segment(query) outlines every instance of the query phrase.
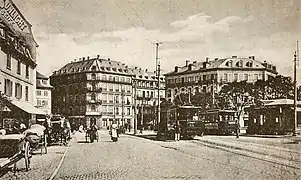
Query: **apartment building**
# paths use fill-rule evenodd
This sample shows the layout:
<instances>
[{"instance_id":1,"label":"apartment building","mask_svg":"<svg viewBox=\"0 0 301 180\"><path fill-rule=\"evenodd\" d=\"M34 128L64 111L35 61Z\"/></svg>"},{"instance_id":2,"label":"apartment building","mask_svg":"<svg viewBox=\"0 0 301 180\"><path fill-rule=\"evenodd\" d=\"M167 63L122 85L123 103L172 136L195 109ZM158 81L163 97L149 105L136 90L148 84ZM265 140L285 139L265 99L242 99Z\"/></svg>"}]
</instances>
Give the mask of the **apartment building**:
<instances>
[{"instance_id":1,"label":"apartment building","mask_svg":"<svg viewBox=\"0 0 301 180\"><path fill-rule=\"evenodd\" d=\"M0 91L7 99L5 110L2 114L3 119L1 121L1 125L5 125L12 119L23 121L28 125L35 123L37 114L43 114L43 112L33 106L35 106L36 73L37 60L36 57L36 50L38 45L34 39L30 24L21 13L15 4L10 0L6 0L4 4L5 8L1 8L0 25ZM17 18L11 18L12 16Z\"/></svg>"},{"instance_id":2,"label":"apartment building","mask_svg":"<svg viewBox=\"0 0 301 180\"><path fill-rule=\"evenodd\" d=\"M37 71L36 74L36 107L44 111L46 113L44 114L51 114L51 92L53 88L50 84L50 82L49 78L42 74Z\"/></svg>"}]
</instances>

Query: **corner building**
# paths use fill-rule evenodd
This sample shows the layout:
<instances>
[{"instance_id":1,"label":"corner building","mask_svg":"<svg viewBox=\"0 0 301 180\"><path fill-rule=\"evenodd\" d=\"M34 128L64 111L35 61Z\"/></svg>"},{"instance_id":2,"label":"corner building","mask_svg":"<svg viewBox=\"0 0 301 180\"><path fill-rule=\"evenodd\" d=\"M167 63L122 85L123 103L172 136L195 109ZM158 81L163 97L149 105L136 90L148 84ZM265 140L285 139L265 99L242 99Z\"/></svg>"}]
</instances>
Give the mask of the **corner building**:
<instances>
[{"instance_id":1,"label":"corner building","mask_svg":"<svg viewBox=\"0 0 301 180\"><path fill-rule=\"evenodd\" d=\"M120 125L129 124L133 124L133 111L132 107L133 103L132 90L132 79L128 67L123 63L106 59L100 59L98 55L97 58L82 58L77 61L70 62L60 69L54 72L50 78L51 85L54 86L52 97L52 113L65 115L71 122L77 126L81 125L89 126L91 121L96 121L97 126L105 128L112 124L113 119L116 119Z\"/></svg>"},{"instance_id":2,"label":"corner building","mask_svg":"<svg viewBox=\"0 0 301 180\"><path fill-rule=\"evenodd\" d=\"M267 61L262 62L258 61L255 56L245 57L241 57L234 56L227 58L216 58L213 60L209 60L209 58L202 62L192 61L194 62L186 61L186 65L181 67L177 66L175 67L173 72L165 74L166 84L166 96L167 100L173 102L174 98L181 93L185 93L206 92L218 92L224 84L236 81L238 82L242 81L246 81L251 83L260 80L268 80L268 78L272 76L275 77L278 73L275 66L266 62ZM243 116L239 121L241 126L243 127L248 118Z\"/></svg>"},{"instance_id":3,"label":"corner building","mask_svg":"<svg viewBox=\"0 0 301 180\"><path fill-rule=\"evenodd\" d=\"M27 126L36 122L36 115L43 114L45 113L35 107L34 108L36 100L35 96L36 86L36 69L37 63L36 52L38 45L35 40L31 29L31 25L25 18L14 3L10 0L1 0L0 5L2 6L0 16L0 93L4 94L8 101L2 112L1 126L9 126L11 120L23 121Z\"/></svg>"}]
</instances>

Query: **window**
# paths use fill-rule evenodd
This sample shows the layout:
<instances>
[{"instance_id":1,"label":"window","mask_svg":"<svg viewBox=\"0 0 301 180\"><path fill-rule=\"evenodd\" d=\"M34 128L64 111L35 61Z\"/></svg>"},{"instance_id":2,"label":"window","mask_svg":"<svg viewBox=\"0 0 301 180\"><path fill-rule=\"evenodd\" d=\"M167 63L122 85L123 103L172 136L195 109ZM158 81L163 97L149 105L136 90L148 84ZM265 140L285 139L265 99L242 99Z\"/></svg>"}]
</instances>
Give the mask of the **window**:
<instances>
[{"instance_id":1,"label":"window","mask_svg":"<svg viewBox=\"0 0 301 180\"><path fill-rule=\"evenodd\" d=\"M37 100L37 106L42 106L42 104L41 100Z\"/></svg>"},{"instance_id":2,"label":"window","mask_svg":"<svg viewBox=\"0 0 301 180\"><path fill-rule=\"evenodd\" d=\"M244 80L247 81L248 81L248 74L244 74Z\"/></svg>"},{"instance_id":3,"label":"window","mask_svg":"<svg viewBox=\"0 0 301 180\"><path fill-rule=\"evenodd\" d=\"M96 96L95 93L92 93L91 96L91 100L95 101L96 100Z\"/></svg>"},{"instance_id":4,"label":"window","mask_svg":"<svg viewBox=\"0 0 301 180\"><path fill-rule=\"evenodd\" d=\"M131 115L131 108L128 107L127 110L127 115Z\"/></svg>"},{"instance_id":5,"label":"window","mask_svg":"<svg viewBox=\"0 0 301 180\"><path fill-rule=\"evenodd\" d=\"M105 94L102 94L102 100L103 102L107 102L107 94L103 93Z\"/></svg>"},{"instance_id":6,"label":"window","mask_svg":"<svg viewBox=\"0 0 301 180\"><path fill-rule=\"evenodd\" d=\"M109 76L109 81L113 81L113 77L111 76Z\"/></svg>"},{"instance_id":7,"label":"window","mask_svg":"<svg viewBox=\"0 0 301 180\"><path fill-rule=\"evenodd\" d=\"M48 105L48 101L44 100L42 100L42 105L43 107L47 107Z\"/></svg>"},{"instance_id":8,"label":"window","mask_svg":"<svg viewBox=\"0 0 301 180\"><path fill-rule=\"evenodd\" d=\"M25 101L28 101L29 99L29 90L27 85L25 88Z\"/></svg>"},{"instance_id":9,"label":"window","mask_svg":"<svg viewBox=\"0 0 301 180\"><path fill-rule=\"evenodd\" d=\"M96 74L94 73L91 74L91 79L94 80L96 80Z\"/></svg>"},{"instance_id":10,"label":"window","mask_svg":"<svg viewBox=\"0 0 301 180\"><path fill-rule=\"evenodd\" d=\"M145 91L142 92L142 96L144 99L145 95Z\"/></svg>"},{"instance_id":11,"label":"window","mask_svg":"<svg viewBox=\"0 0 301 180\"><path fill-rule=\"evenodd\" d=\"M48 96L48 91L44 91L44 96Z\"/></svg>"},{"instance_id":12,"label":"window","mask_svg":"<svg viewBox=\"0 0 301 180\"><path fill-rule=\"evenodd\" d=\"M94 71L96 71L96 66L92 66L91 70Z\"/></svg>"},{"instance_id":13,"label":"window","mask_svg":"<svg viewBox=\"0 0 301 180\"><path fill-rule=\"evenodd\" d=\"M206 75L203 75L203 81L206 81Z\"/></svg>"},{"instance_id":14,"label":"window","mask_svg":"<svg viewBox=\"0 0 301 180\"><path fill-rule=\"evenodd\" d=\"M238 74L236 72L234 75L234 81L238 81Z\"/></svg>"},{"instance_id":15,"label":"window","mask_svg":"<svg viewBox=\"0 0 301 180\"><path fill-rule=\"evenodd\" d=\"M26 65L26 77L28 80L29 76L29 67L30 66Z\"/></svg>"},{"instance_id":16,"label":"window","mask_svg":"<svg viewBox=\"0 0 301 180\"><path fill-rule=\"evenodd\" d=\"M18 83L15 83L15 96L17 99L21 99L22 97L22 85Z\"/></svg>"},{"instance_id":17,"label":"window","mask_svg":"<svg viewBox=\"0 0 301 180\"><path fill-rule=\"evenodd\" d=\"M257 81L259 79L258 74L255 74L254 76L254 80Z\"/></svg>"},{"instance_id":18,"label":"window","mask_svg":"<svg viewBox=\"0 0 301 180\"><path fill-rule=\"evenodd\" d=\"M102 80L107 80L107 79L106 75L103 75L102 78Z\"/></svg>"},{"instance_id":19,"label":"window","mask_svg":"<svg viewBox=\"0 0 301 180\"><path fill-rule=\"evenodd\" d=\"M226 72L224 75L224 81L227 82L228 82L228 74Z\"/></svg>"},{"instance_id":20,"label":"window","mask_svg":"<svg viewBox=\"0 0 301 180\"><path fill-rule=\"evenodd\" d=\"M95 105L91 105L91 111L96 111L96 109Z\"/></svg>"},{"instance_id":21,"label":"window","mask_svg":"<svg viewBox=\"0 0 301 180\"><path fill-rule=\"evenodd\" d=\"M6 68L10 70L11 70L11 62L12 64L11 59L11 55L9 54L7 54L7 64Z\"/></svg>"},{"instance_id":22,"label":"window","mask_svg":"<svg viewBox=\"0 0 301 180\"><path fill-rule=\"evenodd\" d=\"M199 91L199 87L195 87L195 93L198 93Z\"/></svg>"},{"instance_id":23,"label":"window","mask_svg":"<svg viewBox=\"0 0 301 180\"><path fill-rule=\"evenodd\" d=\"M17 74L21 75L21 62L19 60L17 63Z\"/></svg>"},{"instance_id":24,"label":"window","mask_svg":"<svg viewBox=\"0 0 301 180\"><path fill-rule=\"evenodd\" d=\"M39 95L41 95L41 90L37 90L37 95L41 96Z\"/></svg>"},{"instance_id":25,"label":"window","mask_svg":"<svg viewBox=\"0 0 301 180\"><path fill-rule=\"evenodd\" d=\"M205 86L203 86L202 92L206 92L207 91L207 87Z\"/></svg>"},{"instance_id":26,"label":"window","mask_svg":"<svg viewBox=\"0 0 301 180\"><path fill-rule=\"evenodd\" d=\"M8 79L5 79L4 90L4 92L6 95L11 97L12 95L13 82Z\"/></svg>"}]
</instances>

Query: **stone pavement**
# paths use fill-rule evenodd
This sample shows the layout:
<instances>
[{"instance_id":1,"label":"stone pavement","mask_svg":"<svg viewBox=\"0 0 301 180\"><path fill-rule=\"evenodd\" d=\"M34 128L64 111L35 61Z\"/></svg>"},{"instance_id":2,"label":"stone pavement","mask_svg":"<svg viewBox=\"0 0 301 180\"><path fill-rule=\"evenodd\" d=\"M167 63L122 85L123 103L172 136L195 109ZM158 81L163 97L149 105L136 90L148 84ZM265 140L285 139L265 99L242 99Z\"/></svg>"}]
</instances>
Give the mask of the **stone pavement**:
<instances>
[{"instance_id":1,"label":"stone pavement","mask_svg":"<svg viewBox=\"0 0 301 180\"><path fill-rule=\"evenodd\" d=\"M0 175L0 179L6 180L44 180L49 179L52 174L58 165L63 155L67 148L67 146L49 146L48 148L48 152L49 153L40 155L40 154L33 155L31 159L31 168L30 170L26 172L25 170L25 166L24 159L21 159L17 164L18 171L14 174L12 170L8 168L8 171L2 172L3 176Z\"/></svg>"},{"instance_id":2,"label":"stone pavement","mask_svg":"<svg viewBox=\"0 0 301 180\"><path fill-rule=\"evenodd\" d=\"M102 179L106 180L111 179L139 180L146 179L155 180L168 179L172 180L183 179L206 179L210 180L229 179L257 179L269 179L273 180L278 179L295 179L301 174L299 169L277 164L273 162L247 156L236 153L208 147L191 141L170 141L166 142L160 141L151 141L140 137L121 134L118 142L112 142L107 130L101 130L99 142L89 143L85 141L84 133L76 133L77 143L71 146L63 163L55 179L78 180Z\"/></svg>"}]
</instances>

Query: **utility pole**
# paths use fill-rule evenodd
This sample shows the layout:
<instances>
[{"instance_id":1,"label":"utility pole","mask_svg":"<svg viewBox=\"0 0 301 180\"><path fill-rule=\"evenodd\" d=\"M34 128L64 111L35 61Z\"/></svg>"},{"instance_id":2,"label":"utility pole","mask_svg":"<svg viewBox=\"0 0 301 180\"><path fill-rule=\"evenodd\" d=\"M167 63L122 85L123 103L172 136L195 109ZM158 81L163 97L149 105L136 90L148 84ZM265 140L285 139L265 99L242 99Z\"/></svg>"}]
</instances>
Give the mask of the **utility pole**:
<instances>
[{"instance_id":1,"label":"utility pole","mask_svg":"<svg viewBox=\"0 0 301 180\"><path fill-rule=\"evenodd\" d=\"M299 56L299 52L298 41L297 42L297 50L295 51L294 58L294 129L293 136L296 136L297 134L297 124L298 126L297 121L297 79L296 75L297 76L296 72L297 66L297 62L299 58L300 57L296 57Z\"/></svg>"},{"instance_id":2,"label":"utility pole","mask_svg":"<svg viewBox=\"0 0 301 180\"><path fill-rule=\"evenodd\" d=\"M156 46L156 65L157 69L158 85L158 115L157 130L159 131L160 115L160 67L159 54L158 56L159 50L159 45L163 43L159 43L159 42L155 44Z\"/></svg>"},{"instance_id":3,"label":"utility pole","mask_svg":"<svg viewBox=\"0 0 301 180\"><path fill-rule=\"evenodd\" d=\"M121 83L121 93L122 107L122 118L121 119L123 127L124 125L124 96L123 87Z\"/></svg>"},{"instance_id":4,"label":"utility pole","mask_svg":"<svg viewBox=\"0 0 301 180\"><path fill-rule=\"evenodd\" d=\"M137 101L136 103L137 99L137 94L136 90L137 92L136 87L136 80L133 80L134 86L134 134L137 134Z\"/></svg>"}]
</instances>

